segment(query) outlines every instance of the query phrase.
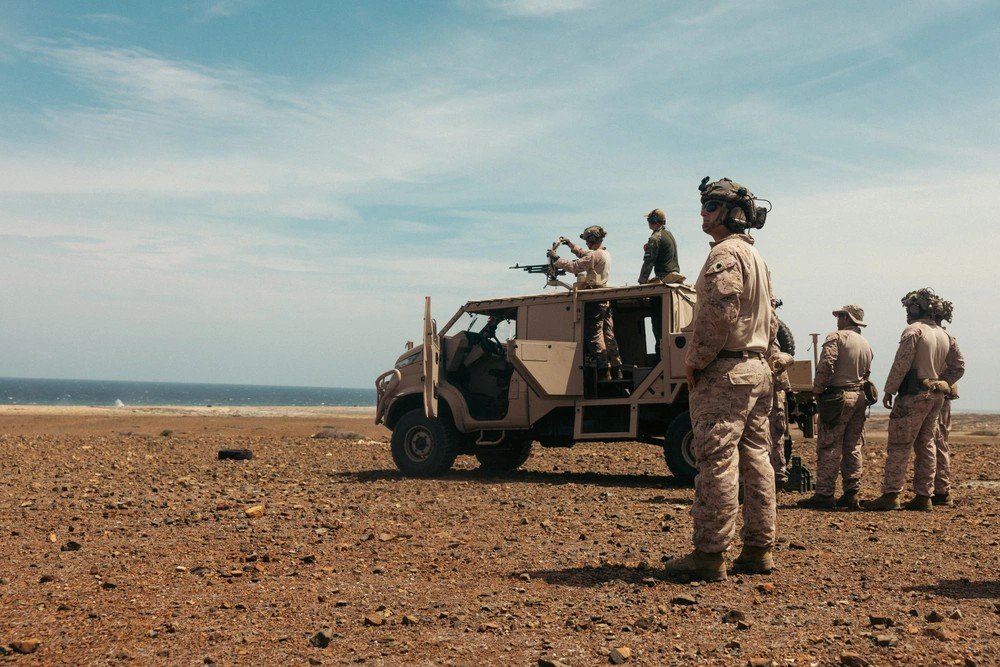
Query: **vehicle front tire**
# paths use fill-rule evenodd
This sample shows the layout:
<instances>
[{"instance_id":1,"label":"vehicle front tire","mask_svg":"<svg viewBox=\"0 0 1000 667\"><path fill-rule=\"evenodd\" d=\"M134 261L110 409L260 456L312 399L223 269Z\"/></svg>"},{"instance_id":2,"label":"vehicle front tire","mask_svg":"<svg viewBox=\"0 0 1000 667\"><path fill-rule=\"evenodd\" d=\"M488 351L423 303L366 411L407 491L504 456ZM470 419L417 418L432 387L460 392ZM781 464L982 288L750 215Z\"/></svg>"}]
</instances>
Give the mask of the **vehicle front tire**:
<instances>
[{"instance_id":1,"label":"vehicle front tire","mask_svg":"<svg viewBox=\"0 0 1000 667\"><path fill-rule=\"evenodd\" d=\"M417 477L429 477L441 474L450 469L457 457L459 446L459 434L453 425L444 423L439 419L428 419L420 408L404 414L396 424L392 434L391 451L393 459L398 469L405 475Z\"/></svg>"},{"instance_id":2,"label":"vehicle front tire","mask_svg":"<svg viewBox=\"0 0 1000 667\"><path fill-rule=\"evenodd\" d=\"M489 473L500 474L513 472L526 462L530 456L532 447L531 439L520 438L508 435L504 444L491 447L478 447L474 453L480 464L480 470Z\"/></svg>"},{"instance_id":3,"label":"vehicle front tire","mask_svg":"<svg viewBox=\"0 0 1000 667\"><path fill-rule=\"evenodd\" d=\"M670 423L665 433L664 446L664 457L667 465L674 477L683 483L692 484L697 473L693 443L693 431L690 412L684 411L676 416Z\"/></svg>"}]
</instances>

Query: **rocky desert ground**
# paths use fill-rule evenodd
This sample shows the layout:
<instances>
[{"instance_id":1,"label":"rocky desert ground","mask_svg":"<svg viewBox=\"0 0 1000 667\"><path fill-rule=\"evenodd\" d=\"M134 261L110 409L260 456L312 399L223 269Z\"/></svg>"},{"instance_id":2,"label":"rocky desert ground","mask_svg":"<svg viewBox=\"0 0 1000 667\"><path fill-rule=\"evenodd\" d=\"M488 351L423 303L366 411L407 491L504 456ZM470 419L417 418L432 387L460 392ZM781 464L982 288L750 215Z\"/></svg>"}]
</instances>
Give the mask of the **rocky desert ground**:
<instances>
[{"instance_id":1,"label":"rocky desert ground","mask_svg":"<svg viewBox=\"0 0 1000 667\"><path fill-rule=\"evenodd\" d=\"M823 512L795 508L799 493L779 496L778 570L767 576L733 576L718 584L673 583L660 577L663 559L690 549L692 489L674 484L657 449L637 443L596 443L569 449L537 449L522 470L502 478L479 473L472 458L460 458L454 471L438 479L406 479L397 474L389 453L387 431L372 424L369 410L160 410L3 408L0 422L0 665L136 664L595 665L1000 665L1000 473L997 469L1000 415L956 414L953 439L957 506L926 513ZM877 496L885 445L885 414L872 415L866 450L865 497ZM217 451L234 446L254 451L250 461L219 461ZM796 453L812 466L814 442L798 438Z\"/></svg>"}]
</instances>

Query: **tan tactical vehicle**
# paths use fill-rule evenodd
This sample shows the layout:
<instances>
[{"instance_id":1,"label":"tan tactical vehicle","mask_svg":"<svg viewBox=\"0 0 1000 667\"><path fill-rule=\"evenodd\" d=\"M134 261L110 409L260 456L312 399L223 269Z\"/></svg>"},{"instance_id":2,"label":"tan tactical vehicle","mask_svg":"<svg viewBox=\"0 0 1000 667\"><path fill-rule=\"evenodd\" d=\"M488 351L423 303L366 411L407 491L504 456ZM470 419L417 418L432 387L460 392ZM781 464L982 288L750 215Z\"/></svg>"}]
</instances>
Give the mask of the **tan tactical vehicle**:
<instances>
[{"instance_id":1,"label":"tan tactical vehicle","mask_svg":"<svg viewBox=\"0 0 1000 667\"><path fill-rule=\"evenodd\" d=\"M541 294L466 302L438 333L426 298L422 345L409 345L390 370L377 377L377 420L392 430L391 450L396 465L405 474L424 477L448 471L458 455L473 454L487 471L512 472L528 459L534 441L545 447L568 447L583 441L640 441L662 447L668 467L677 478L689 482L696 476L683 356L696 293L691 285L655 282L633 286L551 292ZM610 300L625 374L622 380L600 381L584 341L584 322L589 308ZM790 373L798 397L810 400L811 362L796 362ZM791 417L809 429L811 416L791 395ZM561 284L550 273L549 284Z\"/></svg>"}]
</instances>

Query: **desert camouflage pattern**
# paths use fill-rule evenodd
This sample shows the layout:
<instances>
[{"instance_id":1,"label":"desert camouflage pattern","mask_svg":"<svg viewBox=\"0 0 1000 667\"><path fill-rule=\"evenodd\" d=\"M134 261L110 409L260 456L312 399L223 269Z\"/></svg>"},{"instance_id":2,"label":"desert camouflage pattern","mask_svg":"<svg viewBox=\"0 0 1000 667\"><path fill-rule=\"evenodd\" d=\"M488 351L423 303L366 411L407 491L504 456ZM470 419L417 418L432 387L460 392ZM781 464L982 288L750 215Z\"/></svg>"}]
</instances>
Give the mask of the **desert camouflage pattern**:
<instances>
[{"instance_id":1,"label":"desert camouflage pattern","mask_svg":"<svg viewBox=\"0 0 1000 667\"><path fill-rule=\"evenodd\" d=\"M908 468L910 451L914 453L913 491L918 495L931 496L933 492L936 463L934 436L944 398L944 393L926 391L913 395L901 395L896 398L891 411L888 427L888 443L882 490L884 494L902 492Z\"/></svg>"},{"instance_id":2,"label":"desert camouflage pattern","mask_svg":"<svg viewBox=\"0 0 1000 667\"><path fill-rule=\"evenodd\" d=\"M938 417L937 426L934 437L935 455L936 462L933 489L934 495L949 496L951 486L950 449L948 441L951 425L951 399L945 397Z\"/></svg>"},{"instance_id":3,"label":"desert camouflage pattern","mask_svg":"<svg viewBox=\"0 0 1000 667\"><path fill-rule=\"evenodd\" d=\"M858 492L863 472L864 429L867 413L867 405L862 391L844 391L844 404L839 417L833 426L828 426L820 422L817 443L817 473L815 491L817 495L831 496L835 494L838 473L843 475L843 492Z\"/></svg>"},{"instance_id":4,"label":"desert camouflage pattern","mask_svg":"<svg viewBox=\"0 0 1000 667\"><path fill-rule=\"evenodd\" d=\"M607 248L603 247L593 250L572 243L568 248L579 258L575 260L569 260L561 257L554 262L555 266L577 276L577 283L580 287L589 288L603 287L607 285L610 269L611 258Z\"/></svg>"},{"instance_id":5,"label":"desert camouflage pattern","mask_svg":"<svg viewBox=\"0 0 1000 667\"><path fill-rule=\"evenodd\" d=\"M742 479L744 492L742 539L746 546L771 547L775 541L776 526L774 473L769 459L770 445L768 416L773 399L771 370L762 359L717 359L697 375L696 385L690 395L696 463L698 471L692 515L694 520L693 544L696 550L712 553L725 552L735 535L738 510L738 489Z\"/></svg>"},{"instance_id":6,"label":"desert camouflage pattern","mask_svg":"<svg viewBox=\"0 0 1000 667\"><path fill-rule=\"evenodd\" d=\"M584 334L589 352L595 358L598 370L610 367L620 367L622 363L617 342L613 330L614 324L609 302L601 302L591 305L592 311L588 308L588 316L584 323Z\"/></svg>"},{"instance_id":7,"label":"desert camouflage pattern","mask_svg":"<svg viewBox=\"0 0 1000 667\"><path fill-rule=\"evenodd\" d=\"M824 341L814 377L813 390L816 395L821 394L826 388L857 384L869 375L873 354L870 346L862 334L859 326L852 326L829 334Z\"/></svg>"},{"instance_id":8,"label":"desert camouflage pattern","mask_svg":"<svg viewBox=\"0 0 1000 667\"><path fill-rule=\"evenodd\" d=\"M769 460L774 471L775 485L783 485L787 480L787 463L785 459L784 442L788 427L786 397L786 391L778 386L778 381L775 377L772 395L772 404L769 416L770 445Z\"/></svg>"},{"instance_id":9,"label":"desert camouflage pattern","mask_svg":"<svg viewBox=\"0 0 1000 667\"><path fill-rule=\"evenodd\" d=\"M908 325L903 331L895 357L884 387L884 394L894 394L898 392L905 375L912 368L916 369L918 379L942 379L951 383L958 380L949 380L945 375L946 361L950 347L949 335L928 316Z\"/></svg>"},{"instance_id":10,"label":"desert camouflage pattern","mask_svg":"<svg viewBox=\"0 0 1000 667\"><path fill-rule=\"evenodd\" d=\"M772 296L770 276L766 265L753 245L754 239L746 234L733 234L713 244L696 282L697 299L694 310L691 335L686 355L686 363L697 369L703 369L713 362L720 351L753 351L769 356L772 351L776 352L777 319L771 306Z\"/></svg>"}]
</instances>

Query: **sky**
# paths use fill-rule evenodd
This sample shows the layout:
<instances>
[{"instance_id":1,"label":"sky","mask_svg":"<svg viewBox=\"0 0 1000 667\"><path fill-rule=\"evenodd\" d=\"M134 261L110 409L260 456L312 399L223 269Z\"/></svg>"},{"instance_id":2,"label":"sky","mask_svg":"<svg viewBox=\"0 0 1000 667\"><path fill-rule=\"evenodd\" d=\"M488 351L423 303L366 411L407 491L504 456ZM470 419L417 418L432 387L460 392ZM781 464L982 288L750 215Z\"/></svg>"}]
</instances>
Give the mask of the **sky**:
<instances>
[{"instance_id":1,"label":"sky","mask_svg":"<svg viewBox=\"0 0 1000 667\"><path fill-rule=\"evenodd\" d=\"M424 296L441 324L466 300L541 292L541 277L506 269L515 263L541 263L552 240L600 223L613 259L611 283L636 283L650 208L662 207L678 243L682 273L694 278L709 248L700 227L698 184L704 176L732 178L774 204L764 229L754 233L803 358L811 358L809 334L836 328L831 311L849 302L863 305L875 358L873 376L882 385L905 322L900 297L927 285L955 303L954 333L969 367L956 409L1000 409L993 378L1000 377L997 216L993 199L1000 182L1000 4L975 0L885 2L512 0L368 1L181 0L154 3L5 0L0 22L0 276L4 286L0 376L363 387L394 363L406 340L419 339Z\"/></svg>"}]
</instances>

